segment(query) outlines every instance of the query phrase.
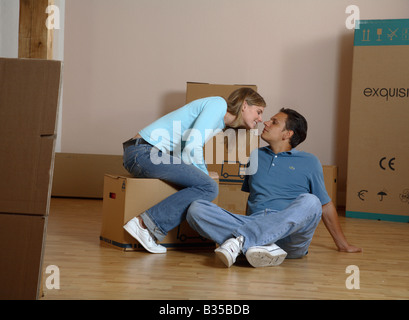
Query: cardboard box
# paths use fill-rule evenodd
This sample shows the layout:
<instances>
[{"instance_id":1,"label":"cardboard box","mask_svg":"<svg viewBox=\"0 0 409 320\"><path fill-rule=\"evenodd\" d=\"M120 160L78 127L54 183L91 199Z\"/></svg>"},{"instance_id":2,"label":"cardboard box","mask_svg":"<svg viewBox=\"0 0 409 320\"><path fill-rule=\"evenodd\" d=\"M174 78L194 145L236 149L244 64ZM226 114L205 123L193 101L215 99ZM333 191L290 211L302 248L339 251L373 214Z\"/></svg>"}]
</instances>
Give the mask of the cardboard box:
<instances>
[{"instance_id":1,"label":"cardboard box","mask_svg":"<svg viewBox=\"0 0 409 320\"><path fill-rule=\"evenodd\" d=\"M209 171L217 172L219 175L220 182L226 184L243 184L247 163L251 152L259 147L260 138L257 130L233 129L227 129L227 130L215 136L206 143L204 150L206 164Z\"/></svg>"},{"instance_id":2,"label":"cardboard box","mask_svg":"<svg viewBox=\"0 0 409 320\"><path fill-rule=\"evenodd\" d=\"M407 167L409 160L408 112L409 100L409 20L367 20L359 22L360 28L355 30L353 74L351 98L349 147L347 186L346 216L349 217L409 222L409 171Z\"/></svg>"},{"instance_id":3,"label":"cardboard box","mask_svg":"<svg viewBox=\"0 0 409 320\"><path fill-rule=\"evenodd\" d=\"M61 74L61 62L29 59L6 59L0 58L0 170L2 174L0 181L0 212L20 214L48 215L48 206L51 187L58 105L59 101Z\"/></svg>"},{"instance_id":4,"label":"cardboard box","mask_svg":"<svg viewBox=\"0 0 409 320\"><path fill-rule=\"evenodd\" d=\"M219 96L227 99L232 92L240 88L245 87L251 88L257 92L257 85L227 85L215 84L192 82L187 82L186 99L186 103L199 99L207 97L215 96Z\"/></svg>"},{"instance_id":5,"label":"cardboard box","mask_svg":"<svg viewBox=\"0 0 409 320\"><path fill-rule=\"evenodd\" d=\"M324 181L327 192L331 199L335 207L337 207L337 187L338 171L338 167L334 166L323 165L323 169Z\"/></svg>"},{"instance_id":6,"label":"cardboard box","mask_svg":"<svg viewBox=\"0 0 409 320\"><path fill-rule=\"evenodd\" d=\"M82 154L64 153L55 153L55 159L54 174L53 179L52 196L59 197L95 198L103 199L104 177L105 174L112 174L125 175L129 173L123 168L123 155L117 155Z\"/></svg>"},{"instance_id":7,"label":"cardboard box","mask_svg":"<svg viewBox=\"0 0 409 320\"><path fill-rule=\"evenodd\" d=\"M249 193L241 191L242 184L220 183L219 186L219 198L218 205L222 208L232 213L246 215L247 203Z\"/></svg>"},{"instance_id":8,"label":"cardboard box","mask_svg":"<svg viewBox=\"0 0 409 320\"><path fill-rule=\"evenodd\" d=\"M0 289L0 300L34 300L40 297L40 286L42 266L42 258L44 243L46 234L47 216L28 216L17 214L0 214L0 267L1 273L0 278L1 282Z\"/></svg>"},{"instance_id":9,"label":"cardboard box","mask_svg":"<svg viewBox=\"0 0 409 320\"><path fill-rule=\"evenodd\" d=\"M244 172L250 153L260 145L260 139L257 130L234 129L228 128L228 129L209 140L204 149L204 157L209 171L213 171L218 173L220 177L220 182L226 184L226 183L241 184L244 179ZM202 98L212 96L221 96L227 100L231 93L236 90L243 87L247 87L257 91L257 86L253 85L224 85L204 83L199 83L187 82L186 103Z\"/></svg>"},{"instance_id":10,"label":"cardboard box","mask_svg":"<svg viewBox=\"0 0 409 320\"><path fill-rule=\"evenodd\" d=\"M149 179L133 178L129 176L105 175L104 180L103 214L102 225L100 240L101 245L106 245L126 251L131 251L142 249L139 243L124 230L123 226L130 220L179 190L175 187L158 179ZM215 248L215 243L201 237L184 221L180 226L169 232L166 238L160 243L170 249L183 248L193 248L202 247ZM213 203L218 203L216 199Z\"/></svg>"}]
</instances>

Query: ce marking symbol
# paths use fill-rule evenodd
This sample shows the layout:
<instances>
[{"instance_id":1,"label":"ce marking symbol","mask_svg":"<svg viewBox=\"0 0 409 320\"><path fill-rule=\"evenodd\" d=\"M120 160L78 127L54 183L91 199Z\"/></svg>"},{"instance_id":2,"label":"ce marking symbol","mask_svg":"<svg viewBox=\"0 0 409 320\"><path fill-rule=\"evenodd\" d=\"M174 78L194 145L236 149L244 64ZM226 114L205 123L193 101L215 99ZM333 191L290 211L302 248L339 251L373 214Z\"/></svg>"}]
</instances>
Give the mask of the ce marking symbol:
<instances>
[{"instance_id":1,"label":"ce marking symbol","mask_svg":"<svg viewBox=\"0 0 409 320\"><path fill-rule=\"evenodd\" d=\"M388 163L389 168L393 171L395 171L394 164L395 166L394 161L396 160L395 156L394 158L391 158ZM379 162L379 167L380 165L381 169L386 170L386 167L384 165L384 161L388 158L384 157L382 158L381 158Z\"/></svg>"}]
</instances>

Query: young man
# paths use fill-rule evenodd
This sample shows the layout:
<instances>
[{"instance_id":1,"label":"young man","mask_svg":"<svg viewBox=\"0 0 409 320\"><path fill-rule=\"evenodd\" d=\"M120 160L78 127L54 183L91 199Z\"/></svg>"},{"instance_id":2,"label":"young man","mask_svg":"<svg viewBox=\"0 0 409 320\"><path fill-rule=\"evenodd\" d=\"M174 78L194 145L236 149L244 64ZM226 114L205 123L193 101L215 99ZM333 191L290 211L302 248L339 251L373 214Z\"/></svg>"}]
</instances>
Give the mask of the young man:
<instances>
[{"instance_id":1,"label":"young man","mask_svg":"<svg viewBox=\"0 0 409 320\"><path fill-rule=\"evenodd\" d=\"M339 224L337 212L325 189L322 167L318 159L312 154L296 150L295 147L305 140L307 133L307 123L304 117L294 110L283 108L265 124L261 137L269 146L257 149L251 154L249 162L258 161L258 171L246 177L241 190L249 192L247 216L233 214L207 201L199 200L192 203L187 214L187 222L201 235L222 245L215 250L218 257L229 267L233 264L240 253L245 254L248 261L254 267L272 266L281 264L285 258L300 258L307 254L315 230L321 218L321 216L339 251L360 253L361 249L349 244L346 239Z\"/></svg>"}]
</instances>

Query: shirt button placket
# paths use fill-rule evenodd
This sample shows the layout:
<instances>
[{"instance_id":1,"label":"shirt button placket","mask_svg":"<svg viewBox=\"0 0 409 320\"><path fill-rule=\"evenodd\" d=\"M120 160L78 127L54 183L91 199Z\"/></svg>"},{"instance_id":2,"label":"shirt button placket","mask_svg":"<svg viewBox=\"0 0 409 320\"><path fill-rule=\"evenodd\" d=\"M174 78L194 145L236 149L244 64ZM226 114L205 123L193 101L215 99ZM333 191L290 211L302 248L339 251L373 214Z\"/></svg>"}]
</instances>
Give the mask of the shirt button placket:
<instances>
[{"instance_id":1,"label":"shirt button placket","mask_svg":"<svg viewBox=\"0 0 409 320\"><path fill-rule=\"evenodd\" d=\"M275 166L275 162L274 164L275 159L279 156L275 155L272 161L272 166Z\"/></svg>"}]
</instances>

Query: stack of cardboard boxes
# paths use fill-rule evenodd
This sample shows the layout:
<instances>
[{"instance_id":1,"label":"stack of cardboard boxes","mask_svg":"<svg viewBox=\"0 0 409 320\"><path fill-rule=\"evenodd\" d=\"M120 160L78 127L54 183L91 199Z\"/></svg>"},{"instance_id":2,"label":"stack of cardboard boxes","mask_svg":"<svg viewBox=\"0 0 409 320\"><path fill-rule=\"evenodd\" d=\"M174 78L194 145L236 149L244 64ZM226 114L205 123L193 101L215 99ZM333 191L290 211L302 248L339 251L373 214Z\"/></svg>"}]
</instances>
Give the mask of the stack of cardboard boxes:
<instances>
[{"instance_id":1,"label":"stack of cardboard boxes","mask_svg":"<svg viewBox=\"0 0 409 320\"><path fill-rule=\"evenodd\" d=\"M2 174L0 183L0 299L35 299L39 297L45 234L49 212L49 204L51 193L57 113L61 74L61 62L40 60L8 59L0 59L0 170Z\"/></svg>"}]
</instances>

